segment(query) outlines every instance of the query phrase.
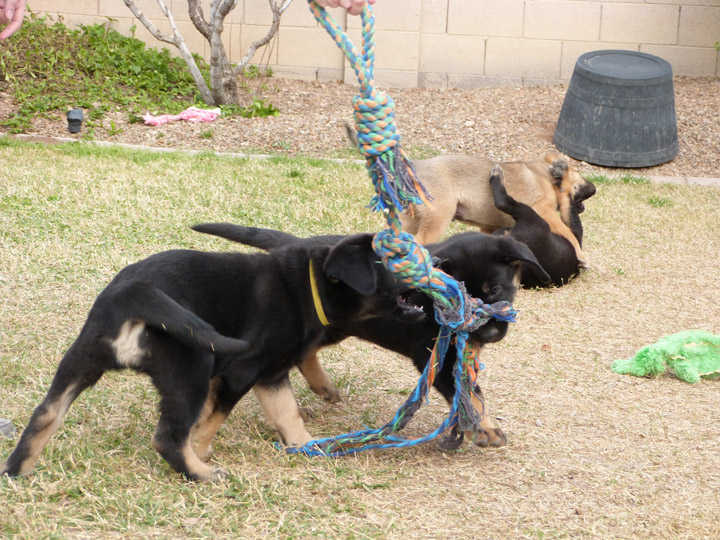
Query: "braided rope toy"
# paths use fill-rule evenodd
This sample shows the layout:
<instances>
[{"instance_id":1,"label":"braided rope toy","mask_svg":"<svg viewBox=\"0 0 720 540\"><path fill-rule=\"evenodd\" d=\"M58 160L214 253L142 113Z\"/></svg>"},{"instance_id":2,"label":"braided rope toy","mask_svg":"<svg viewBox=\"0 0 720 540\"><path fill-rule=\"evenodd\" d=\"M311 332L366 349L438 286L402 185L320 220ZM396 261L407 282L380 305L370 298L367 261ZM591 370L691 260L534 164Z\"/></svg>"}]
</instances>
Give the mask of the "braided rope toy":
<instances>
[{"instance_id":1,"label":"braided rope toy","mask_svg":"<svg viewBox=\"0 0 720 540\"><path fill-rule=\"evenodd\" d=\"M415 173L410 161L400 147L400 136L395 127L394 116L394 103L391 97L373 87L374 51L374 18L371 6L367 4L361 16L362 26L362 55L328 13L312 0L308 0L311 11L344 53L356 73L360 87L360 94L352 98L359 148L366 158L366 165L376 192L370 203L371 210L385 213L388 229L375 234L372 247L381 258L385 267L400 281L422 291L433 299L436 319L441 328L432 353L415 389L390 422L377 429L370 428L333 437L310 441L305 446L286 448L287 453L337 457L375 448L407 447L430 441L452 429L479 432L483 413L478 411L473 402L483 403L476 381L478 372L485 367L478 361L479 349L466 341L469 334L493 318L514 323L516 312L508 302L499 302L489 306L467 295L464 285L433 266L429 252L415 241L413 236L403 231L397 213L406 209L409 204L429 204L431 199ZM453 335L457 355L454 372L456 390L448 416L436 430L420 438L407 439L394 435L405 427L422 404L427 402L436 374L440 372Z\"/></svg>"}]
</instances>

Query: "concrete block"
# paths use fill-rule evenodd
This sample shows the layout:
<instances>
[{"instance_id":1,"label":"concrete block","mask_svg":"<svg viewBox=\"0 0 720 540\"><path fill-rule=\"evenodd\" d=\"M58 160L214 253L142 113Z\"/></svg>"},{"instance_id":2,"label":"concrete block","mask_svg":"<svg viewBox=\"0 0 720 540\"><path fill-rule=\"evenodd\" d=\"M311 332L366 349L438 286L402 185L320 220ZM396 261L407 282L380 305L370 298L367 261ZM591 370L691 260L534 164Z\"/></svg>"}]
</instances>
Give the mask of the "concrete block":
<instances>
[{"instance_id":1,"label":"concrete block","mask_svg":"<svg viewBox=\"0 0 720 540\"><path fill-rule=\"evenodd\" d=\"M682 46L690 46L705 47L710 46L720 39L720 2L718 2L719 7L683 6L680 13L680 24L679 29L678 44Z\"/></svg>"},{"instance_id":2,"label":"concrete block","mask_svg":"<svg viewBox=\"0 0 720 540\"><path fill-rule=\"evenodd\" d=\"M419 44L420 34L415 32L376 31L375 38L375 65L376 69L395 71L417 71L419 58ZM358 49L362 42L360 30L351 30L346 33ZM326 41L332 42L326 35Z\"/></svg>"},{"instance_id":3,"label":"concrete block","mask_svg":"<svg viewBox=\"0 0 720 540\"><path fill-rule=\"evenodd\" d=\"M486 49L485 74L489 76L535 78L556 80L560 78L560 66L562 42L558 41L520 39L492 37L487 40Z\"/></svg>"},{"instance_id":4,"label":"concrete block","mask_svg":"<svg viewBox=\"0 0 720 540\"><path fill-rule=\"evenodd\" d=\"M202 34L198 31L192 22L188 21L176 21L176 25L183 38L191 52L200 54L206 61L210 59L210 49L209 44ZM222 39L226 49L227 54L230 54L230 34L229 27L226 26L222 36ZM176 50L172 53L176 55L180 54L177 48L169 44L165 44L167 47Z\"/></svg>"},{"instance_id":5,"label":"concrete block","mask_svg":"<svg viewBox=\"0 0 720 540\"><path fill-rule=\"evenodd\" d=\"M101 3L104 7L108 2L108 0L89 0L82 2L75 0L30 0L28 8L35 12L42 13L53 13L85 15L96 15L105 14L100 8ZM120 5L121 16L127 16L129 10L121 0ZM141 0L146 3L151 0Z\"/></svg>"},{"instance_id":6,"label":"concrete block","mask_svg":"<svg viewBox=\"0 0 720 540\"><path fill-rule=\"evenodd\" d=\"M686 47L651 45L640 45L640 51L658 56L668 61L672 66L674 76L709 76L713 74L715 69L717 58L717 51L712 47Z\"/></svg>"},{"instance_id":7,"label":"concrete block","mask_svg":"<svg viewBox=\"0 0 720 540\"><path fill-rule=\"evenodd\" d=\"M570 2L558 0L544 1L526 1L523 33L523 37L527 38L586 41L594 41L599 38L600 28L601 4L594 2Z\"/></svg>"},{"instance_id":8,"label":"concrete block","mask_svg":"<svg viewBox=\"0 0 720 540\"><path fill-rule=\"evenodd\" d=\"M600 40L607 41L655 44L677 44L678 29L680 10L679 6L665 5L631 4L609 4L603 6L601 25Z\"/></svg>"},{"instance_id":9,"label":"concrete block","mask_svg":"<svg viewBox=\"0 0 720 540\"><path fill-rule=\"evenodd\" d=\"M578 57L584 53L599 50L610 49L614 49L638 51L640 46L636 44L601 42L586 42L564 41L562 47L561 69L560 76L561 80L569 80L573 73Z\"/></svg>"},{"instance_id":10,"label":"concrete block","mask_svg":"<svg viewBox=\"0 0 720 540\"><path fill-rule=\"evenodd\" d=\"M133 14L122 0L99 0L97 13L105 17L126 17ZM167 19L155 0L134 0L137 7L150 19ZM74 9L76 13L82 4L86 4L86 2L68 2L77 5ZM171 8L169 1L167 6Z\"/></svg>"},{"instance_id":11,"label":"concrete block","mask_svg":"<svg viewBox=\"0 0 720 540\"><path fill-rule=\"evenodd\" d=\"M696 177L687 177L687 183L690 185L698 185L705 186L720 187L720 179L716 178Z\"/></svg>"},{"instance_id":12,"label":"concrete block","mask_svg":"<svg viewBox=\"0 0 720 540\"><path fill-rule=\"evenodd\" d=\"M401 71L381 69L375 69L375 82L377 87L383 90L388 90L394 88L415 88L418 84L418 74L414 71ZM356 80L354 84L358 84Z\"/></svg>"},{"instance_id":13,"label":"concrete block","mask_svg":"<svg viewBox=\"0 0 720 540\"><path fill-rule=\"evenodd\" d=\"M418 86L419 75L415 72L410 72L390 70L381 70L375 69L375 86L380 90L388 92L392 96L391 88L413 88ZM358 81L354 72L351 68L347 67L344 74L343 82L348 85L354 88L358 88Z\"/></svg>"},{"instance_id":14,"label":"concrete block","mask_svg":"<svg viewBox=\"0 0 720 540\"><path fill-rule=\"evenodd\" d=\"M190 21L188 10L188 0L173 0L165 2L171 5L171 9L173 16L176 21ZM242 0L237 3L241 4L235 9L242 11ZM205 13L206 17L207 19L207 13Z\"/></svg>"},{"instance_id":15,"label":"concrete block","mask_svg":"<svg viewBox=\"0 0 720 540\"><path fill-rule=\"evenodd\" d=\"M318 68L317 73L317 80L322 81L343 81L345 72L344 68Z\"/></svg>"},{"instance_id":16,"label":"concrete block","mask_svg":"<svg viewBox=\"0 0 720 540\"><path fill-rule=\"evenodd\" d=\"M236 63L240 62L247 52L252 43L262 38L266 35L270 28L269 26L232 25L233 31L231 45L231 54L232 62ZM273 65L278 63L279 34L282 30L281 28L274 38L268 44L261 48L257 49L249 63L252 64Z\"/></svg>"},{"instance_id":17,"label":"concrete block","mask_svg":"<svg viewBox=\"0 0 720 540\"><path fill-rule=\"evenodd\" d=\"M281 18L281 26L289 26L313 28L318 24L309 8L307 0L300 1L294 0L282 15ZM270 19L265 21L263 24L270 24L272 21L272 16ZM245 3L257 2L257 0L249 0ZM271 12L268 6L267 13L271 13ZM268 4L266 0L264 4Z\"/></svg>"},{"instance_id":18,"label":"concrete block","mask_svg":"<svg viewBox=\"0 0 720 540\"><path fill-rule=\"evenodd\" d=\"M448 87L448 75L444 73L430 73L418 72L418 88L438 88L443 89Z\"/></svg>"},{"instance_id":19,"label":"concrete block","mask_svg":"<svg viewBox=\"0 0 720 540\"><path fill-rule=\"evenodd\" d=\"M168 6L172 3L171 11L176 21L190 21L188 10L188 0L164 0ZM239 0L235 8L228 13L224 20L224 25L242 22L243 14L243 0ZM211 0L201 0L200 3L204 19L209 23L211 19Z\"/></svg>"},{"instance_id":20,"label":"concrete block","mask_svg":"<svg viewBox=\"0 0 720 540\"><path fill-rule=\"evenodd\" d=\"M522 78L522 86L539 86L558 85L567 82L560 79L550 79L544 78L540 79L536 78Z\"/></svg>"},{"instance_id":21,"label":"concrete block","mask_svg":"<svg viewBox=\"0 0 720 540\"><path fill-rule=\"evenodd\" d=\"M485 37L476 36L433 34L420 34L420 47L419 70L425 72L464 74L484 74Z\"/></svg>"},{"instance_id":22,"label":"concrete block","mask_svg":"<svg viewBox=\"0 0 720 540\"><path fill-rule=\"evenodd\" d=\"M333 68L340 68L344 59L342 53L327 35L324 29L318 28L279 28L277 61L279 65L318 68L322 67Z\"/></svg>"},{"instance_id":23,"label":"concrete block","mask_svg":"<svg viewBox=\"0 0 720 540\"><path fill-rule=\"evenodd\" d=\"M281 78L303 80L316 80L317 76L318 68L278 65L273 68L274 76Z\"/></svg>"},{"instance_id":24,"label":"concrete block","mask_svg":"<svg viewBox=\"0 0 720 540\"><path fill-rule=\"evenodd\" d=\"M249 25L270 26L272 23L273 15L267 0L249 0L245 2L242 12L238 11L238 14L242 13L242 23ZM314 27L316 24L315 20L308 7L307 0L301 1L294 1L291 5L281 17L281 26L293 26ZM235 9L240 11L240 5ZM304 7L306 13L301 9Z\"/></svg>"},{"instance_id":25,"label":"concrete block","mask_svg":"<svg viewBox=\"0 0 720 540\"><path fill-rule=\"evenodd\" d=\"M376 31L380 30L387 31L392 31L419 32L421 24L421 8L423 0L392 0L376 2L373 6L373 11L375 18L375 27ZM348 29L360 29L362 22L360 16L348 16L346 23Z\"/></svg>"},{"instance_id":26,"label":"concrete block","mask_svg":"<svg viewBox=\"0 0 720 540\"><path fill-rule=\"evenodd\" d=\"M524 4L523 0L454 0L449 2L447 32L449 34L462 34L488 36L521 37L523 28Z\"/></svg>"},{"instance_id":27,"label":"concrete block","mask_svg":"<svg viewBox=\"0 0 720 540\"><path fill-rule=\"evenodd\" d=\"M522 85L522 79L518 77L499 77L480 75L453 75L448 75L448 87L461 89L489 87L513 87Z\"/></svg>"},{"instance_id":28,"label":"concrete block","mask_svg":"<svg viewBox=\"0 0 720 540\"><path fill-rule=\"evenodd\" d=\"M694 5L718 6L718 0L692 0L692 2L688 2L687 0L644 0L645 3L650 4L672 4L676 5L685 6L691 3ZM615 1L628 1L626 0L612 0Z\"/></svg>"},{"instance_id":29,"label":"concrete block","mask_svg":"<svg viewBox=\"0 0 720 540\"><path fill-rule=\"evenodd\" d=\"M445 33L447 28L448 6L447 0L422 0L421 11L420 32L425 34L430 33Z\"/></svg>"}]
</instances>

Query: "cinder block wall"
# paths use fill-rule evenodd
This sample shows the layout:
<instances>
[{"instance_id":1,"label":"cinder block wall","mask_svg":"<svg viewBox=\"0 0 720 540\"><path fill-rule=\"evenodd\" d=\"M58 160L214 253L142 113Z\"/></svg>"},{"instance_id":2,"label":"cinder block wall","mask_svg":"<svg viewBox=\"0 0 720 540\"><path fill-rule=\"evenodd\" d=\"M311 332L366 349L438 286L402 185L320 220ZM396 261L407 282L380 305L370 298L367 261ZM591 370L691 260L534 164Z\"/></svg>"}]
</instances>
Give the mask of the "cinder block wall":
<instances>
[{"instance_id":1,"label":"cinder block wall","mask_svg":"<svg viewBox=\"0 0 720 540\"><path fill-rule=\"evenodd\" d=\"M676 75L703 76L720 76L720 54L713 46L720 38L720 0L377 0L375 5L376 25L376 82L385 87L466 87L553 83L570 79L577 56L588 51L611 48L627 49L655 54L669 60ZM310 14L306 0L295 0L282 17L281 29L271 47L259 51L253 59L253 63L268 63L279 77L356 82L355 75L339 50ZM61 15L69 26L114 20L111 25L126 34L136 25L135 36L154 46L173 48L154 39L134 17L122 0L29 0L30 10L55 16ZM272 19L267 0L238 0L237 6L226 19L223 37L232 62L240 61L250 43L266 33ZM187 0L165 0L191 50L209 58L209 46L188 19ZM155 0L135 0L137 4L162 31L169 31L169 25ZM345 27L356 45L360 42L360 18L347 16L343 10L331 10L340 26ZM210 0L204 0L205 10L209 13Z\"/></svg>"}]
</instances>

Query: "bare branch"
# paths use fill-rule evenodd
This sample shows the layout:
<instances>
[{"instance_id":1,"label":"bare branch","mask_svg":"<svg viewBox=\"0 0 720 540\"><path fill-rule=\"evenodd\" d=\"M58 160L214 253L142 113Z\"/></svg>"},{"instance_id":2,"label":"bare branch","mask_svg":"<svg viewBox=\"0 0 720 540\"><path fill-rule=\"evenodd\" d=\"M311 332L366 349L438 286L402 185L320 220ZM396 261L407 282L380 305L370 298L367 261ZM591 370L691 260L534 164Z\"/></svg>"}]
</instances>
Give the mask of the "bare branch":
<instances>
[{"instance_id":1,"label":"bare branch","mask_svg":"<svg viewBox=\"0 0 720 540\"><path fill-rule=\"evenodd\" d=\"M162 33L146 16L143 11L138 8L133 0L124 0L124 2L134 15L156 39L169 43L177 47L179 46L176 36ZM163 0L159 0L160 3Z\"/></svg>"},{"instance_id":2,"label":"bare branch","mask_svg":"<svg viewBox=\"0 0 720 540\"><path fill-rule=\"evenodd\" d=\"M218 8L218 13L223 21L227 14L235 8L238 0L224 0L219 4Z\"/></svg>"},{"instance_id":3,"label":"bare branch","mask_svg":"<svg viewBox=\"0 0 720 540\"><path fill-rule=\"evenodd\" d=\"M165 4L164 0L157 0L159 6L164 14L167 18L173 33L172 35L161 33L145 15L135 4L134 0L124 0L126 5L140 22L145 26L156 39L169 43L177 47L191 74L194 80L203 100L208 104L215 105L215 101L210 90L199 69L190 51L180 33L172 14Z\"/></svg>"},{"instance_id":4,"label":"bare branch","mask_svg":"<svg viewBox=\"0 0 720 540\"><path fill-rule=\"evenodd\" d=\"M273 20L270 28L267 34L262 38L252 43L249 47L245 55L242 59L233 69L233 73L237 76L241 74L247 64L253 56L257 49L267 44L276 34L279 28L281 15L289 6L293 0L284 0L280 3L273 0L268 0L273 14Z\"/></svg>"},{"instance_id":5,"label":"bare branch","mask_svg":"<svg viewBox=\"0 0 720 540\"><path fill-rule=\"evenodd\" d=\"M188 10L190 18L197 30L210 42L211 37L211 29L209 23L205 20L202 8L198 0L188 0Z\"/></svg>"}]
</instances>

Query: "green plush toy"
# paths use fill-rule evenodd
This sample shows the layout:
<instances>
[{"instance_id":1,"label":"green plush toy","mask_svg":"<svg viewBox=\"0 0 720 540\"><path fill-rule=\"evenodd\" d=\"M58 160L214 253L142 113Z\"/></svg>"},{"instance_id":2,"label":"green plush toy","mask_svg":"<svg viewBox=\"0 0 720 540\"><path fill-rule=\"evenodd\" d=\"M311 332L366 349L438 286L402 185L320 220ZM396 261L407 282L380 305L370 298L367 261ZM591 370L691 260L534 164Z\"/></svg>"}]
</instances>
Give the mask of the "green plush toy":
<instances>
[{"instance_id":1,"label":"green plush toy","mask_svg":"<svg viewBox=\"0 0 720 540\"><path fill-rule=\"evenodd\" d=\"M656 376L670 368L679 379L691 383L697 383L701 378L712 378L720 376L720 337L701 330L691 330L664 337L654 344L646 346L638 351L634 358L625 360L621 359L614 361L611 368L615 373L639 376Z\"/></svg>"}]
</instances>

